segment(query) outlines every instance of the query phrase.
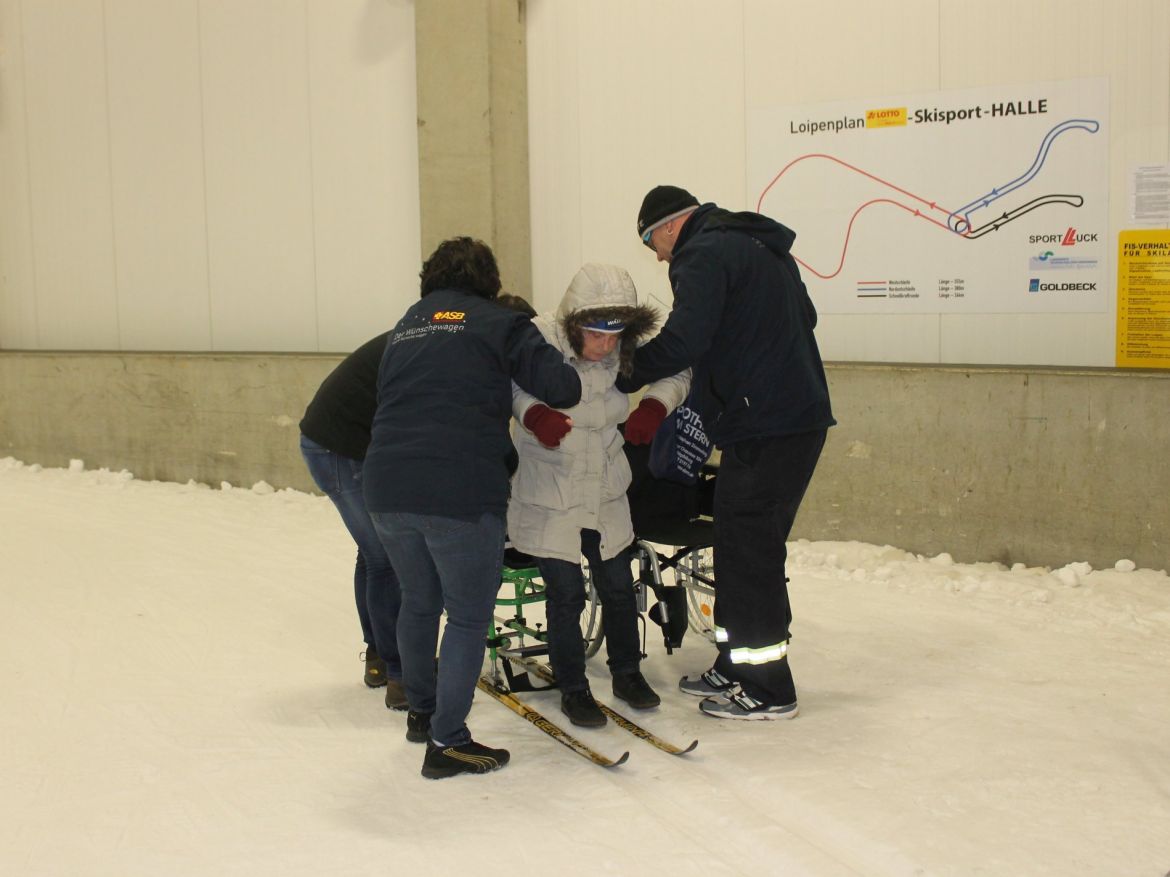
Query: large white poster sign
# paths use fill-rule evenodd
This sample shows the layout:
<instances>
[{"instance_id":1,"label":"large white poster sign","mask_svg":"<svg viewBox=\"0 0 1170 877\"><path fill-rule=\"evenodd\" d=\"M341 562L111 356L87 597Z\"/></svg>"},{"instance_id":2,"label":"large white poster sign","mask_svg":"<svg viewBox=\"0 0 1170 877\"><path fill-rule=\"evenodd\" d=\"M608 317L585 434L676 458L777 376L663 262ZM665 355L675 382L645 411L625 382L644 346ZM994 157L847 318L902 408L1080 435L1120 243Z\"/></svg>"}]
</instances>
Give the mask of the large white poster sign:
<instances>
[{"instance_id":1,"label":"large white poster sign","mask_svg":"<svg viewBox=\"0 0 1170 877\"><path fill-rule=\"evenodd\" d=\"M1104 312L1109 281L1107 81L1095 79L885 97L800 107L762 106L748 110L747 188L754 201L750 208L773 217L797 232L793 250L817 307L824 313L935 313Z\"/></svg>"}]
</instances>

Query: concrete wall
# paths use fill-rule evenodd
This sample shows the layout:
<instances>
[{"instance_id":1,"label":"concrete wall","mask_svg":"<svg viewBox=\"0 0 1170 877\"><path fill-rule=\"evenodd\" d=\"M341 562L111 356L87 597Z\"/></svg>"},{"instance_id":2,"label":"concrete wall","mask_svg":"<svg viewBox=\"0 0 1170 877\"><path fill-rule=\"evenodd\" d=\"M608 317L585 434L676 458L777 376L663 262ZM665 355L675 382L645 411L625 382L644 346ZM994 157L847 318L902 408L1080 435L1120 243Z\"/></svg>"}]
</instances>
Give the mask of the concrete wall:
<instances>
[{"instance_id":1,"label":"concrete wall","mask_svg":"<svg viewBox=\"0 0 1170 877\"><path fill-rule=\"evenodd\" d=\"M142 479L185 482L190 479L218 486L223 481L250 487L261 479L279 488L314 489L298 453L299 420L318 385L342 357L328 354L225 354L0 352L0 456L13 456L25 462L60 467L77 457L89 468L127 469Z\"/></svg>"},{"instance_id":2,"label":"concrete wall","mask_svg":"<svg viewBox=\"0 0 1170 877\"><path fill-rule=\"evenodd\" d=\"M834 364L827 366L838 424L832 431L793 537L883 543L930 556L947 550L958 561L1001 561L1053 566L1083 559L1100 568L1125 557L1144 567L1170 568L1170 543L1166 531L1170 476L1170 373ZM261 479L277 487L312 488L299 456L297 424L316 387L340 357L315 354L171 354L0 352L0 455L49 466L64 466L77 457L90 468L128 469L139 478L250 486Z\"/></svg>"},{"instance_id":3,"label":"concrete wall","mask_svg":"<svg viewBox=\"0 0 1170 877\"><path fill-rule=\"evenodd\" d=\"M828 366L837 421L798 524L799 536L890 544L927 555L948 551L958 560L1055 565L1085 559L1098 568L1126 557L1145 567L1166 568L1170 563L1167 527L1170 490L1170 373L1023 368L857 365Z\"/></svg>"},{"instance_id":4,"label":"concrete wall","mask_svg":"<svg viewBox=\"0 0 1170 877\"><path fill-rule=\"evenodd\" d=\"M492 245L506 290L532 299L528 175L527 79L524 6L523 0L489 0L483 3L468 3L464 0L428 0L415 4L421 245L424 259L443 240L456 235L471 235Z\"/></svg>"}]
</instances>

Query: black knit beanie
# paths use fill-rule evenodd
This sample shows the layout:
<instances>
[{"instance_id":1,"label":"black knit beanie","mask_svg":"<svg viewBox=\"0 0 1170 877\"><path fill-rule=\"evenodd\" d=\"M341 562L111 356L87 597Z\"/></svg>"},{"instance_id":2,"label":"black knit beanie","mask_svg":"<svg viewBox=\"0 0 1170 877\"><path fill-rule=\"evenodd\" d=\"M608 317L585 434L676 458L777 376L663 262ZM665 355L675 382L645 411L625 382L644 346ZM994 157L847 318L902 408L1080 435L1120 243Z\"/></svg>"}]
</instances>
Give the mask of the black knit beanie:
<instances>
[{"instance_id":1,"label":"black knit beanie","mask_svg":"<svg viewBox=\"0 0 1170 877\"><path fill-rule=\"evenodd\" d=\"M659 185L649 191L642 202L637 221L637 229L640 236L648 229L674 214L699 206L698 200L690 193L684 189L668 185Z\"/></svg>"}]
</instances>

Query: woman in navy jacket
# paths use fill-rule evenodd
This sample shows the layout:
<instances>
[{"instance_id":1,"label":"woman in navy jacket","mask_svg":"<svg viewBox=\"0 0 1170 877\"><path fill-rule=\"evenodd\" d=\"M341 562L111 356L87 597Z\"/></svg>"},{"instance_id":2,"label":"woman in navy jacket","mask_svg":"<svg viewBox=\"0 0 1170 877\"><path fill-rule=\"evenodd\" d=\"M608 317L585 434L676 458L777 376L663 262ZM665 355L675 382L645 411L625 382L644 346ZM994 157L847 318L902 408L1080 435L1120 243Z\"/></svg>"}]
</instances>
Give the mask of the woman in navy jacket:
<instances>
[{"instance_id":1,"label":"woman in navy jacket","mask_svg":"<svg viewBox=\"0 0 1170 877\"><path fill-rule=\"evenodd\" d=\"M391 332L379 372L377 409L363 474L366 505L402 583L402 603L397 628L408 705L407 740L428 743L421 773L430 778L493 770L507 764L509 753L474 742L465 723L482 664L485 642L500 581L510 474L517 456L509 434L513 383L555 408L576 405L582 388L576 372L523 314L494 304L501 286L494 256L486 244L463 236L443 242L423 265L420 302L411 307ZM435 655L442 612L447 615L436 673Z\"/></svg>"}]
</instances>

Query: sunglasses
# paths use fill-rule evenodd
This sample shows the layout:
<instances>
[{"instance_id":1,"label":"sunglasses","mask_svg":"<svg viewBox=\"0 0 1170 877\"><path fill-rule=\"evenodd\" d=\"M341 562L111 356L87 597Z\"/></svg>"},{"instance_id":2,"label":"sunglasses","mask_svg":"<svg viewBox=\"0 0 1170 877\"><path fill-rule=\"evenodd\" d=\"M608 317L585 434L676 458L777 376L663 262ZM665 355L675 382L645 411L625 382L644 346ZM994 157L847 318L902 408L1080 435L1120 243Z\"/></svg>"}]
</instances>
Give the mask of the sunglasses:
<instances>
[{"instance_id":1,"label":"sunglasses","mask_svg":"<svg viewBox=\"0 0 1170 877\"><path fill-rule=\"evenodd\" d=\"M647 229L647 230L642 236L642 240L645 246L653 249L653 245L651 243L651 237L653 232L657 226L652 226L652 227Z\"/></svg>"}]
</instances>

